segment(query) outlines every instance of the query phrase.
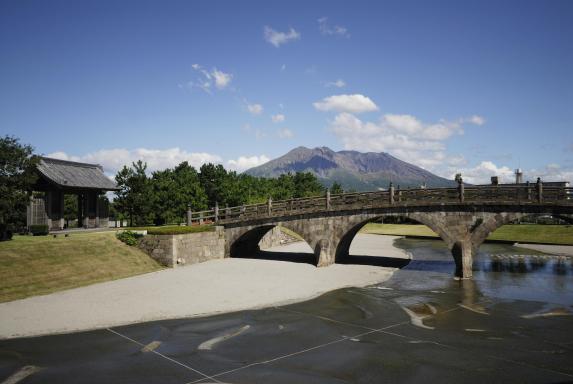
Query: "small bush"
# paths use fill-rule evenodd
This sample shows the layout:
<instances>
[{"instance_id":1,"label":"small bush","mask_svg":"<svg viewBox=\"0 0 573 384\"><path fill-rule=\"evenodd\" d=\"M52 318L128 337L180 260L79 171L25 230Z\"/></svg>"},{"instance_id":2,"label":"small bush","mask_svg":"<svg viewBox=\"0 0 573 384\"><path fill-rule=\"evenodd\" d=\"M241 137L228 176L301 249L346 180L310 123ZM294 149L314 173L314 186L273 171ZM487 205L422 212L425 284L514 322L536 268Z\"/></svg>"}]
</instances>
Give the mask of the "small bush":
<instances>
[{"instance_id":1,"label":"small bush","mask_svg":"<svg viewBox=\"0 0 573 384\"><path fill-rule=\"evenodd\" d=\"M116 234L116 238L123 242L124 243L130 246L134 246L138 244L138 239L142 237L144 235L130 231L122 231L117 233Z\"/></svg>"},{"instance_id":2,"label":"small bush","mask_svg":"<svg viewBox=\"0 0 573 384\"><path fill-rule=\"evenodd\" d=\"M8 229L7 225L5 224L0 224L0 241L5 241L10 240L12 239L12 235L13 233L11 229Z\"/></svg>"},{"instance_id":3,"label":"small bush","mask_svg":"<svg viewBox=\"0 0 573 384\"><path fill-rule=\"evenodd\" d=\"M29 228L29 232L34 236L45 236L49 234L49 230L48 225L31 225Z\"/></svg>"}]
</instances>

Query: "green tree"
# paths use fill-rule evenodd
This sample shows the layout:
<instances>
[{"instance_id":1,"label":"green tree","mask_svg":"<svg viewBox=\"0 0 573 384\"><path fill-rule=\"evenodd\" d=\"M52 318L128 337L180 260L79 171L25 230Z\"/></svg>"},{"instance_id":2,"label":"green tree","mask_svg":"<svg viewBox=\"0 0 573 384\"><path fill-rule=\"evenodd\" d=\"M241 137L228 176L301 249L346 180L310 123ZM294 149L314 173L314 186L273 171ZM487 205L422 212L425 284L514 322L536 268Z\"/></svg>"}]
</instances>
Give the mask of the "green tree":
<instances>
[{"instance_id":1,"label":"green tree","mask_svg":"<svg viewBox=\"0 0 573 384\"><path fill-rule=\"evenodd\" d=\"M77 195L64 195L64 218L66 222L66 227L68 228L70 227L69 223L71 219L72 220L78 219L78 199Z\"/></svg>"},{"instance_id":2,"label":"green tree","mask_svg":"<svg viewBox=\"0 0 573 384\"><path fill-rule=\"evenodd\" d=\"M154 201L153 210L155 224L173 223L183 221L189 204L194 211L203 210L207 209L207 197L199 181L199 176L195 169L186 162L183 162L173 169L169 169L154 172L151 179L151 184Z\"/></svg>"},{"instance_id":3,"label":"green tree","mask_svg":"<svg viewBox=\"0 0 573 384\"><path fill-rule=\"evenodd\" d=\"M224 167L220 164L216 165L209 163L201 166L199 176L200 183L207 196L209 207L213 207L217 201L221 206L229 203L228 198L231 194L231 192L225 188L230 186L230 179L228 174Z\"/></svg>"},{"instance_id":4,"label":"green tree","mask_svg":"<svg viewBox=\"0 0 573 384\"><path fill-rule=\"evenodd\" d=\"M130 222L130 226L137 225L145 225L152 221L153 198L150 181L146 174L147 165L140 160L138 162L134 162L131 167L124 166L117 174L115 179L120 190L115 193L117 197L114 201L115 209L128 217Z\"/></svg>"},{"instance_id":5,"label":"green tree","mask_svg":"<svg viewBox=\"0 0 573 384\"><path fill-rule=\"evenodd\" d=\"M320 183L316 177L316 176L309 172L297 172L294 177L294 197L297 198L306 197L317 196L324 193L324 188Z\"/></svg>"},{"instance_id":6,"label":"green tree","mask_svg":"<svg viewBox=\"0 0 573 384\"><path fill-rule=\"evenodd\" d=\"M32 188L37 178L35 167L39 160L33 153L33 148L29 145L21 144L17 138L10 136L6 136L0 139L0 225L7 226L24 227L26 220L26 207L28 203Z\"/></svg>"},{"instance_id":7,"label":"green tree","mask_svg":"<svg viewBox=\"0 0 573 384\"><path fill-rule=\"evenodd\" d=\"M330 188L330 193L333 194L339 194L344 193L344 191L341 184L336 181L334 181Z\"/></svg>"}]
</instances>

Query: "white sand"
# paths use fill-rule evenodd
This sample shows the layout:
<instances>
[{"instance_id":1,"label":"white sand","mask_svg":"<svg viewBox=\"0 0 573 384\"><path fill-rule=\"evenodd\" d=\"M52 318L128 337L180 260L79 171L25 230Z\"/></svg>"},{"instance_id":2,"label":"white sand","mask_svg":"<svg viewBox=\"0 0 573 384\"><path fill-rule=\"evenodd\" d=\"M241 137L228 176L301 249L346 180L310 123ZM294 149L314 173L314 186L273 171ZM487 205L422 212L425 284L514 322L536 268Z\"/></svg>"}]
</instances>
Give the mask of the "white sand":
<instances>
[{"instance_id":1,"label":"white sand","mask_svg":"<svg viewBox=\"0 0 573 384\"><path fill-rule=\"evenodd\" d=\"M0 304L0 339L27 336L69 332L109 327L147 321L200 316L279 305L306 300L335 289L353 286L365 286L386 281L395 269L371 266L353 265L336 265L320 268L307 264L277 261L245 259L224 259L112 281L41 296ZM397 237L359 234L353 244L350 254L371 255L404 258L410 257L405 252L392 246L393 240ZM306 243L295 243L270 250L303 252L311 250Z\"/></svg>"}]
</instances>

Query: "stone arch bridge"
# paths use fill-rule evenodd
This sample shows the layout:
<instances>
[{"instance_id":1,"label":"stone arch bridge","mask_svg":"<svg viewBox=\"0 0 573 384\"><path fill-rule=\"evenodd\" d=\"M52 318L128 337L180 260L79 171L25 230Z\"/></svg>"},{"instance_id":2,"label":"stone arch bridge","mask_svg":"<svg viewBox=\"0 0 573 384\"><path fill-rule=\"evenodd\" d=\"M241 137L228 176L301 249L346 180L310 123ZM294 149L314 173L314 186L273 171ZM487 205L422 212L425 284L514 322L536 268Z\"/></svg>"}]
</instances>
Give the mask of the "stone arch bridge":
<instances>
[{"instance_id":1,"label":"stone arch bridge","mask_svg":"<svg viewBox=\"0 0 573 384\"><path fill-rule=\"evenodd\" d=\"M573 187L545 187L540 183L536 184L468 187L461 184L456 188L447 188L396 190L392 187L385 191L331 195L327 192L327 196L279 201L262 204L211 210L197 213L188 212L188 222L212 220L225 228L226 248L226 257L258 251L258 242L274 226L280 225L297 233L312 247L319 267L330 265L347 256L353 238L366 223L383 217L400 216L409 218L428 226L441 237L450 249L456 263L456 276L463 278L471 278L473 256L490 233L503 225L525 216L534 215L552 215L573 223Z\"/></svg>"}]
</instances>

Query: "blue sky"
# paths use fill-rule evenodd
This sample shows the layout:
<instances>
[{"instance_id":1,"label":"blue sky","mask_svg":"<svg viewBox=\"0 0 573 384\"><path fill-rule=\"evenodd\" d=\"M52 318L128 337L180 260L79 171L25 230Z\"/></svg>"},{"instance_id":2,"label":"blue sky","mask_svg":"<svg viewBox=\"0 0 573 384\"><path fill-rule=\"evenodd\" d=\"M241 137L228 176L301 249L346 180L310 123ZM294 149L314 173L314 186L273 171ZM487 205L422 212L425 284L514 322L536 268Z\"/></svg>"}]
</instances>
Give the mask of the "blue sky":
<instances>
[{"instance_id":1,"label":"blue sky","mask_svg":"<svg viewBox=\"0 0 573 384\"><path fill-rule=\"evenodd\" d=\"M103 164L110 175L124 164L142 157L154 170L188 160L195 165L212 160L239 171L280 155L297 146L328 146L335 150L384 151L447 177L461 170L468 181L484 181L495 173L509 181L513 167L523 167L528 178L573 179L573 1L302 1L280 2L246 1L50 1L6 0L0 2L0 134L12 134L33 145L40 153Z\"/></svg>"}]
</instances>

